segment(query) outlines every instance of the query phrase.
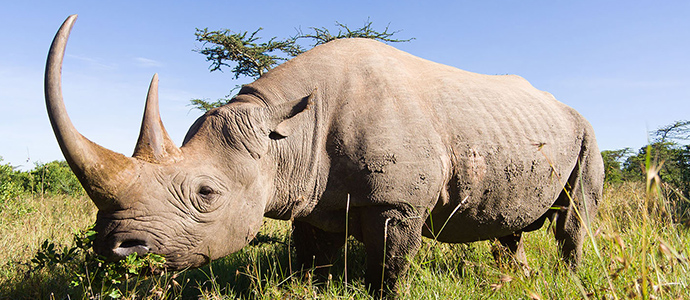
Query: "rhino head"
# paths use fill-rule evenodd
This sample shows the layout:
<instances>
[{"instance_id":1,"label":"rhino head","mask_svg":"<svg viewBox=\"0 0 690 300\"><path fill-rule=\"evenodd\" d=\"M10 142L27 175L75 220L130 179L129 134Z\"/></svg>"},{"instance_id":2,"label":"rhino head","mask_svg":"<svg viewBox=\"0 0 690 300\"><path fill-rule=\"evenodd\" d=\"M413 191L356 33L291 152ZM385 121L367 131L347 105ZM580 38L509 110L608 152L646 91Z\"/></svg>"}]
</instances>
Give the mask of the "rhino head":
<instances>
[{"instance_id":1,"label":"rhino head","mask_svg":"<svg viewBox=\"0 0 690 300\"><path fill-rule=\"evenodd\" d=\"M312 99L300 99L274 107L245 103L237 103L206 113L193 125L186 137L182 147L175 146L163 126L158 109L157 74L152 79L147 98L140 134L132 158L98 146L80 134L72 124L67 114L61 93L61 67L68 37L77 16L73 15L64 22L55 37L48 56L45 78L45 97L48 114L59 145L69 165L98 209L96 225L97 237L94 243L94 251L111 259L118 259L133 254L157 253L166 256L167 267L178 269L199 266L238 250L249 242L259 230L267 204L275 197L274 178L275 168L269 158L262 158L276 134L283 138L286 134L286 121L305 110Z\"/></svg>"}]
</instances>

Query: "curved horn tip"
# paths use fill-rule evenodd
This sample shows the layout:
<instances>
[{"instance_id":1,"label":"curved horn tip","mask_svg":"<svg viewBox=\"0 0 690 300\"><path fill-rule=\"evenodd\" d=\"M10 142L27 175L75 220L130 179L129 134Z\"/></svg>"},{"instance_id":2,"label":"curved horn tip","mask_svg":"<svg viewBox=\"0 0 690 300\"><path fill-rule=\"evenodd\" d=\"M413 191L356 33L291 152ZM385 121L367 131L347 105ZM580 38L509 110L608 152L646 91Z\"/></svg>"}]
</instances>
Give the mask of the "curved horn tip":
<instances>
[{"instance_id":1,"label":"curved horn tip","mask_svg":"<svg viewBox=\"0 0 690 300\"><path fill-rule=\"evenodd\" d=\"M64 22L62 23L65 24L69 24L71 30L71 27L76 20L78 16L77 14L73 14L69 16L68 16Z\"/></svg>"},{"instance_id":2,"label":"curved horn tip","mask_svg":"<svg viewBox=\"0 0 690 300\"><path fill-rule=\"evenodd\" d=\"M150 83L149 88L147 95L147 104L149 100L153 96L155 99L152 100L157 100L158 84L159 80L158 77L158 73L155 73L152 78Z\"/></svg>"}]
</instances>

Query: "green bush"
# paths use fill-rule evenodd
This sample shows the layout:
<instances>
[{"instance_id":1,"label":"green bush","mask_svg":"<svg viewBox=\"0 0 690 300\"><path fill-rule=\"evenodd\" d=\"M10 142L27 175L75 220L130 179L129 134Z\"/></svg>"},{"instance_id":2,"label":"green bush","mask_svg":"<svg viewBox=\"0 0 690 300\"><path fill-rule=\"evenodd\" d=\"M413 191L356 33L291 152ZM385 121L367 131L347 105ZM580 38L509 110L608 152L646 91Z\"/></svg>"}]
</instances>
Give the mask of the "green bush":
<instances>
[{"instance_id":1,"label":"green bush","mask_svg":"<svg viewBox=\"0 0 690 300\"><path fill-rule=\"evenodd\" d=\"M628 155L629 155L630 149L625 147L624 149L614 150L605 150L601 152L602 157L604 162L605 174L605 182L613 184L620 183L624 181L623 172L621 168L623 163L620 161Z\"/></svg>"},{"instance_id":2,"label":"green bush","mask_svg":"<svg viewBox=\"0 0 690 300\"><path fill-rule=\"evenodd\" d=\"M0 203L6 202L23 194L44 195L55 195L80 196L86 194L78 180L65 161L53 161L48 163L37 163L34 169L30 171L19 171L9 164L0 164ZM0 157L0 163L2 162L2 157Z\"/></svg>"},{"instance_id":3,"label":"green bush","mask_svg":"<svg viewBox=\"0 0 690 300\"><path fill-rule=\"evenodd\" d=\"M69 167L66 161L53 161L45 164L37 164L35 168L30 172L26 179L23 179L24 189L31 190L33 194L67 195L72 196L79 196L85 193L81 185L76 177Z\"/></svg>"},{"instance_id":4,"label":"green bush","mask_svg":"<svg viewBox=\"0 0 690 300\"><path fill-rule=\"evenodd\" d=\"M53 270L62 269L70 281L69 292L90 299L119 299L128 294L136 295L142 280L149 275L162 270L165 260L163 256L150 253L143 256L138 256L134 253L117 262L106 262L104 258L91 251L96 234L92 226L74 235L72 246L61 247L49 240L45 240L29 264L28 274L35 273L45 269Z\"/></svg>"},{"instance_id":5,"label":"green bush","mask_svg":"<svg viewBox=\"0 0 690 300\"><path fill-rule=\"evenodd\" d=\"M0 164L0 205L11 199L15 198L25 192L21 184L17 180L19 172L14 169L15 168L8 164ZM4 160L0 157L0 163Z\"/></svg>"}]
</instances>

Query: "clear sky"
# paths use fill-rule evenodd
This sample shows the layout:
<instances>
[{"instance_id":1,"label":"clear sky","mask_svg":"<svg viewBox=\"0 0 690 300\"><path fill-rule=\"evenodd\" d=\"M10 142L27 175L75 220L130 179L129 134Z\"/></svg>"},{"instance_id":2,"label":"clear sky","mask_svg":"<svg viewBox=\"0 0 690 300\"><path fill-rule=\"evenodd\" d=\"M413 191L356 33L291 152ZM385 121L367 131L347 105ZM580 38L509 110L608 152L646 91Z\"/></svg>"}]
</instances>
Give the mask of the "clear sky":
<instances>
[{"instance_id":1,"label":"clear sky","mask_svg":"<svg viewBox=\"0 0 690 300\"><path fill-rule=\"evenodd\" d=\"M216 99L225 96L237 83L229 72L210 72L202 55L191 51L200 47L194 37L195 28L226 29L249 32L263 26L262 37L286 37L296 34L296 28L330 27L337 21L356 29L370 19L379 30L389 23L392 29L401 30L399 38L415 37L415 41L393 45L417 56L470 71L487 74L517 74L576 109L592 123L601 149L640 148L647 142L649 131L677 120L690 118L690 1L358 1L25 1L3 1L0 18L0 155L7 162L26 170L35 163L63 159L51 129L45 109L43 94L43 74L47 51L57 29L67 16L76 13L79 17L71 35L63 68L63 91L70 116L80 132L97 143L130 156L137 138L148 83L155 72L160 74L161 117L174 141L179 145L189 127L202 112L187 106L191 98Z\"/></svg>"}]
</instances>

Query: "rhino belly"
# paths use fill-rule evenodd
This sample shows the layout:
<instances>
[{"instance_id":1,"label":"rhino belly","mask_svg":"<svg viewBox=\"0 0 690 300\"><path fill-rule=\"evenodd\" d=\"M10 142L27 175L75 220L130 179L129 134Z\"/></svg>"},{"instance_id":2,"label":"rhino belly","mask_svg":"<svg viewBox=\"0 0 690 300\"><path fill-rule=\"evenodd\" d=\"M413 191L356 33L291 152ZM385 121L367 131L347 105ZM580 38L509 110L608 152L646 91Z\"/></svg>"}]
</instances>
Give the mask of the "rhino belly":
<instances>
[{"instance_id":1,"label":"rhino belly","mask_svg":"<svg viewBox=\"0 0 690 300\"><path fill-rule=\"evenodd\" d=\"M490 178L472 183L465 176L461 176L465 181L457 180L449 182L447 201L439 200L427 219L423 234L428 237L441 241L459 243L483 240L505 236L525 228L543 216L552 206L562 191L563 186L558 179L551 176L546 172L516 172L514 176L506 179L504 171L500 181Z\"/></svg>"},{"instance_id":2,"label":"rhino belly","mask_svg":"<svg viewBox=\"0 0 690 300\"><path fill-rule=\"evenodd\" d=\"M423 232L423 236L443 242L458 243L472 242L496 238L508 235L527 227L541 217L548 209L547 207L546 210L522 209L493 212L489 214L484 214L473 212L458 212L448 220L447 215L430 215L426 222L427 226Z\"/></svg>"}]
</instances>

